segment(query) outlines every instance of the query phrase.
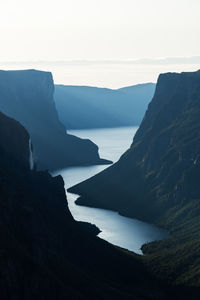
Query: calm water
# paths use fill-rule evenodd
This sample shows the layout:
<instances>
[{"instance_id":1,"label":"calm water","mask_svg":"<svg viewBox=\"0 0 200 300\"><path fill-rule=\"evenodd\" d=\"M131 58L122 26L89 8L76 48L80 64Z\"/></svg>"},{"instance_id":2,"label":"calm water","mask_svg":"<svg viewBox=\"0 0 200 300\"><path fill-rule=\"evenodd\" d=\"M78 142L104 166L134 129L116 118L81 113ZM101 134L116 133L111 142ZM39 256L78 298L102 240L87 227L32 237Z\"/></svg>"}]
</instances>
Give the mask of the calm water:
<instances>
[{"instance_id":1,"label":"calm water","mask_svg":"<svg viewBox=\"0 0 200 300\"><path fill-rule=\"evenodd\" d=\"M74 203L78 196L67 192L67 196L70 210L73 216L76 220L89 222L96 225L102 232L99 235L99 237L106 240L111 243L130 250L142 255L142 252L140 249L143 244L151 241L165 238L169 235L163 230L158 228L153 225L134 219L121 216L115 212L107 210L79 206ZM128 149L132 142L134 134L136 133L137 127L124 127L126 128L103 129L81 130L70 130L69 133L84 138L88 138L95 142L99 147L99 152L101 157L114 161L117 161L123 152ZM109 166L105 165L98 166L94 166L84 167L78 167L68 168L54 172L54 175L61 174L65 182L65 187L66 189L96 174Z\"/></svg>"}]
</instances>

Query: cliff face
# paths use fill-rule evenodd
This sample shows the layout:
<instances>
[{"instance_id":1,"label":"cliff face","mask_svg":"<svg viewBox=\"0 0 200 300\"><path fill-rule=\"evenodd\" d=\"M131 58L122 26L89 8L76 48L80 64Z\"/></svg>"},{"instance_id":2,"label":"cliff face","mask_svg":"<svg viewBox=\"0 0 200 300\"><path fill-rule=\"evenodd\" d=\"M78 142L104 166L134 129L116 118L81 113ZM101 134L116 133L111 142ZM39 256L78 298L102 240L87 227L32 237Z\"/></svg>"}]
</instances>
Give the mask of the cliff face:
<instances>
[{"instance_id":1,"label":"cliff face","mask_svg":"<svg viewBox=\"0 0 200 300\"><path fill-rule=\"evenodd\" d=\"M23 71L0 71L0 110L7 115L19 121L29 132L33 146L34 157L39 169L50 169L50 170L62 168L71 165L80 165L85 164L104 163L100 159L98 153L98 148L95 144L88 140L83 140L74 136L66 134L66 131L63 125L59 121L53 98L54 88L52 73L33 70L25 70Z\"/></svg>"},{"instance_id":2,"label":"cliff face","mask_svg":"<svg viewBox=\"0 0 200 300\"><path fill-rule=\"evenodd\" d=\"M7 117L0 112L0 148L1 164L8 167L17 168L19 167L27 170L30 168L30 164L29 157L30 159L29 142L29 135L23 128L21 124L16 121L12 119Z\"/></svg>"},{"instance_id":3,"label":"cliff face","mask_svg":"<svg viewBox=\"0 0 200 300\"><path fill-rule=\"evenodd\" d=\"M88 199L87 204L91 201L91 205L95 205L97 197L98 205L110 207L123 213L149 220L153 220L181 201L185 201L200 197L200 191L194 175L193 181L188 179L193 174L197 174L199 170L199 154L200 146L199 141L200 137L199 132L200 123L198 120L200 113L200 72L195 73L167 74L160 75L157 85L155 94L152 101L149 106L142 123L135 136L132 146L121 158L117 163L93 178L71 189L72 190L80 193ZM100 192L100 198L97 191L93 196L88 187L93 184L95 190L103 181L104 190ZM80 199L79 203L85 201Z\"/></svg>"},{"instance_id":4,"label":"cliff face","mask_svg":"<svg viewBox=\"0 0 200 300\"><path fill-rule=\"evenodd\" d=\"M141 122L148 105L153 96L155 88L155 84L151 83L146 83L114 90L110 89L92 87L82 86L73 86L55 85L55 101L60 120L65 126L67 128L77 129L82 128L104 128L109 127L132 126L138 126Z\"/></svg>"},{"instance_id":5,"label":"cliff face","mask_svg":"<svg viewBox=\"0 0 200 300\"><path fill-rule=\"evenodd\" d=\"M31 171L29 163L29 136L25 129L18 122L0 114L0 237L1 241L0 250L0 288L2 300L63 299L80 299L84 300L93 299L105 300L109 299L161 299L167 292L148 272L138 257L120 250L91 234L86 225L75 222L69 211L66 199L63 180L60 176L53 178L46 172Z\"/></svg>"},{"instance_id":6,"label":"cliff face","mask_svg":"<svg viewBox=\"0 0 200 300\"><path fill-rule=\"evenodd\" d=\"M163 74L159 77L155 93L140 127L137 132L130 148L120 159L117 163L98 175L70 189L69 190L82 196L76 201L80 204L101 207L116 210L125 215L153 222L169 228L173 235L170 240L153 243L142 248L150 255L149 261L154 271L161 276L178 284L182 283L190 285L200 285L198 272L199 266L200 243L198 238L200 227L200 187L199 183L200 171L200 71L196 72L177 74L173 73Z\"/></svg>"}]
</instances>

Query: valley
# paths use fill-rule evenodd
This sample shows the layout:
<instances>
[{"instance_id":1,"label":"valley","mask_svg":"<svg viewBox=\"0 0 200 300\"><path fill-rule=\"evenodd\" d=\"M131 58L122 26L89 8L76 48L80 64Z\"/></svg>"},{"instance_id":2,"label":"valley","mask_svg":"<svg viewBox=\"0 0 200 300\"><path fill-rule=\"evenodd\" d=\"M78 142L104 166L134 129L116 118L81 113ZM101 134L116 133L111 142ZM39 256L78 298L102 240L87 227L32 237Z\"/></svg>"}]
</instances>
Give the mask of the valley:
<instances>
[{"instance_id":1,"label":"valley","mask_svg":"<svg viewBox=\"0 0 200 300\"><path fill-rule=\"evenodd\" d=\"M101 231L97 236L113 244L134 252L138 254L142 254L141 248L143 244L156 240L164 239L170 236L168 234L165 230L158 228L152 224L143 222L136 219L128 218L120 215L116 212L102 209L75 205L75 201L79 196L67 192L67 189L74 185L79 183L95 175L107 167L108 165L98 166L76 167L68 168L52 172L53 176L57 175L61 175L65 183L66 194L67 196L69 208L75 220L80 221L88 222L97 226ZM125 150L129 148L133 140L133 136L136 132L138 128L136 127L122 127L124 128L119 128L83 130L70 130L68 132L81 138L88 138L96 143L99 147L99 152L102 157L105 157L114 162L118 160Z\"/></svg>"}]
</instances>

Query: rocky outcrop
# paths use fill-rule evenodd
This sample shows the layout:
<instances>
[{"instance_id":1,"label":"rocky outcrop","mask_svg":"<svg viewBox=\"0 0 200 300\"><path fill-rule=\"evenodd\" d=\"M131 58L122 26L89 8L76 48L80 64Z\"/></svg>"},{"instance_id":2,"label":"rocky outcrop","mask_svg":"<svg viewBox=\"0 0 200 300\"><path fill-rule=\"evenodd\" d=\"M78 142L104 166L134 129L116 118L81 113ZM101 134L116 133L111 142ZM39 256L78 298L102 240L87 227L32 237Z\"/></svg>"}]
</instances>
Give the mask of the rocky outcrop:
<instances>
[{"instance_id":1,"label":"rocky outcrop","mask_svg":"<svg viewBox=\"0 0 200 300\"><path fill-rule=\"evenodd\" d=\"M110 89L82 86L77 86L55 85L55 102L61 122L65 125L66 128L76 129L89 128L104 128L109 127L132 126L138 126L141 122L148 105L152 98L155 90L155 84L151 83L147 83L145 84L141 84L114 90Z\"/></svg>"},{"instance_id":2,"label":"rocky outcrop","mask_svg":"<svg viewBox=\"0 0 200 300\"><path fill-rule=\"evenodd\" d=\"M83 229L91 234L95 235L96 236L102 231L94 224L93 224L86 222L78 221L79 224Z\"/></svg>"},{"instance_id":3,"label":"rocky outcrop","mask_svg":"<svg viewBox=\"0 0 200 300\"><path fill-rule=\"evenodd\" d=\"M63 125L59 121L53 98L54 88L52 73L33 70L25 70L23 71L0 71L0 111L20 122L27 130L29 132L33 146L33 155L39 169L46 169L53 170L73 165L97 164L108 163L108 161L102 160L99 158L97 146L89 140L84 140L74 136L66 134L66 130Z\"/></svg>"},{"instance_id":4,"label":"rocky outcrop","mask_svg":"<svg viewBox=\"0 0 200 300\"><path fill-rule=\"evenodd\" d=\"M14 120L5 116L4 114L0 113L0 152L1 162L2 166L10 166L10 168L17 168L19 167L25 169L29 169L30 166L29 161L29 156L30 154L28 144L29 146L29 135L24 129L21 124Z\"/></svg>"}]
</instances>

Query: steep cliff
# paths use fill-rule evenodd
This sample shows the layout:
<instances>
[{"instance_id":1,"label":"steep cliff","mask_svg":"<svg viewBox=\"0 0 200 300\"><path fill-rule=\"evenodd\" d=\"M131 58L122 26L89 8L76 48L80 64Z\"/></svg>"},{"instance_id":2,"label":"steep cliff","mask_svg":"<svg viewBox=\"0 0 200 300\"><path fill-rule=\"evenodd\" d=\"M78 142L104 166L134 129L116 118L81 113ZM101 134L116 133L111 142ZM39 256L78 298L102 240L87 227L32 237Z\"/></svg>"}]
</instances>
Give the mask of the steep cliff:
<instances>
[{"instance_id":1,"label":"steep cliff","mask_svg":"<svg viewBox=\"0 0 200 300\"><path fill-rule=\"evenodd\" d=\"M29 136L25 129L18 122L0 114L0 237L1 241L0 250L0 296L2 300L20 300L47 299L51 300L78 299L84 300L95 299L104 300L109 299L165 299L172 294L162 285L150 275L138 256L127 253L98 238L87 229L83 228L84 224L79 225L72 217L69 211L66 199L63 180L60 176L53 178L46 172L30 171L29 158L30 153L29 144Z\"/></svg>"},{"instance_id":2,"label":"steep cliff","mask_svg":"<svg viewBox=\"0 0 200 300\"><path fill-rule=\"evenodd\" d=\"M30 169L30 161L29 140L30 138L28 133L24 130L20 123L10 118L5 116L4 114L0 113L0 152L1 162L2 166L6 166L12 168L18 168L26 170Z\"/></svg>"},{"instance_id":3,"label":"steep cliff","mask_svg":"<svg viewBox=\"0 0 200 300\"><path fill-rule=\"evenodd\" d=\"M33 155L39 169L50 169L50 170L62 168L71 165L96 164L106 163L106 161L100 159L98 153L98 148L95 144L88 140L84 140L74 136L66 134L66 130L63 125L59 121L53 98L54 88L52 73L33 70L25 70L23 71L0 71L0 111L17 120L27 129L30 135L34 151Z\"/></svg>"},{"instance_id":4,"label":"steep cliff","mask_svg":"<svg viewBox=\"0 0 200 300\"><path fill-rule=\"evenodd\" d=\"M82 86L75 86L55 85L55 102L61 122L68 128L76 129L83 128L104 128L109 127L132 126L138 126L141 122L148 105L152 98L155 90L155 84L151 83L146 83L114 90L110 89Z\"/></svg>"},{"instance_id":5,"label":"steep cliff","mask_svg":"<svg viewBox=\"0 0 200 300\"><path fill-rule=\"evenodd\" d=\"M79 204L101 207L115 210L125 215L138 218L156 223L169 229L173 235L171 239L167 241L157 242L143 247L144 251L152 255L150 262L158 274L178 284L182 283L190 285L200 285L199 276L199 264L200 244L199 240L200 222L200 187L199 183L200 173L200 77L200 71L194 72L177 74L173 73L163 74L159 77L154 97L148 108L146 114L130 148L120 159L117 163L98 175L70 189L70 191L81 195L77 202Z\"/></svg>"}]
</instances>

